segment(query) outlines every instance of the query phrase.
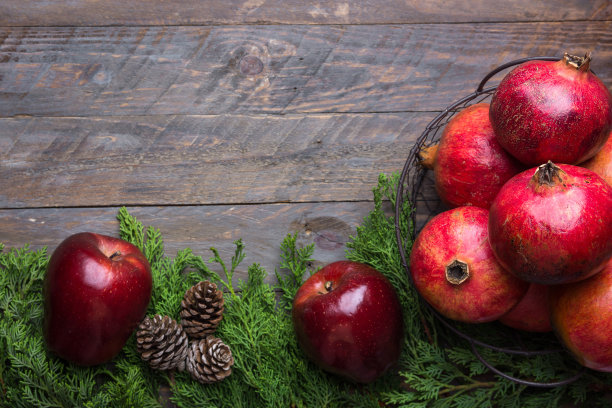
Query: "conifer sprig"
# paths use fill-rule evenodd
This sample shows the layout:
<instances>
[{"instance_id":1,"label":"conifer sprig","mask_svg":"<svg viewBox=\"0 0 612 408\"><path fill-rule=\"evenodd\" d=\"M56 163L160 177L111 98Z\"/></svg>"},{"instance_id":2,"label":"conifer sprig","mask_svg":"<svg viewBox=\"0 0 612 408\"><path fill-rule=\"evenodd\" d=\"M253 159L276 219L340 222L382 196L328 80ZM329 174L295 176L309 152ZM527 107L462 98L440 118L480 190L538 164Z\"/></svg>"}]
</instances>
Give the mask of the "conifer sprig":
<instances>
[{"instance_id":1,"label":"conifer sprig","mask_svg":"<svg viewBox=\"0 0 612 408\"><path fill-rule=\"evenodd\" d=\"M423 305L412 287L401 263L396 242L393 211L399 175L381 175L375 188L373 209L348 243L347 258L370 264L387 276L396 289L404 309L405 342L397 372L392 372L370 385L357 386L324 372L307 360L297 344L290 316L291 303L299 286L311 273L313 246L298 247L295 234L283 238L276 286L266 283L267 272L257 263L246 267L247 280L235 282L234 276L241 269L246 247L241 240L235 241L236 251L228 263L214 247L208 262L188 248L178 251L174 259L165 255L162 236L158 229L146 227L122 207L118 214L120 236L141 248L151 265L154 283L148 315L161 314L179 320L181 300L186 290L201 280L210 280L226 290L225 313L216 333L231 347L235 362L232 375L221 382L205 386L195 381L186 372L170 373L154 371L140 359L133 336L120 354L110 364L89 368L75 367L47 352L42 335L42 287L48 256L45 250L33 251L28 248L5 250L0 242L0 407L161 407L160 387L171 388L171 401L180 407L379 407L383 404L392 407L557 407L567 402L609 407L611 375L589 371L581 380L568 386L542 390L525 387L491 374L472 352L470 346L440 325ZM483 356L496 365L516 375L538 381L547 381L575 368L575 364L561 353L531 359L517 358L482 350ZM465 329L489 342L507 340L507 333L494 324L469 326ZM398 223L403 236L409 236L411 207L404 203ZM525 342L539 346L537 339L521 338ZM411 242L406 239L405 250L409 254Z\"/></svg>"},{"instance_id":2,"label":"conifer sprig","mask_svg":"<svg viewBox=\"0 0 612 408\"><path fill-rule=\"evenodd\" d=\"M410 285L406 270L402 267L395 231L395 219L393 214L397 198L395 194L399 181L399 174L380 175L378 184L374 189L374 208L357 229L357 233L347 245L349 259L369 263L387 276L396 288L404 309L405 345L400 361L399 373L403 380L402 386L381 391L383 401L392 406L427 407L464 407L468 408L494 406L523 407L557 407L564 403L581 403L585 401L585 388L598 389L594 384L610 383L612 375L594 372L590 372L579 381L566 386L549 389L540 389L524 386L492 374L473 353L470 344L453 334L435 319L429 309L423 305L416 292ZM533 358L518 357L485 349L480 352L487 360L515 377L542 382L553 381L566 378L574 374L577 366L569 356L561 352ZM462 325L461 329L474 337L489 343L507 347L508 338L518 339L529 349L537 350L551 341L550 336L536 336L514 332L515 336L509 336L509 330L496 323L477 325ZM409 231L412 209L404 199L398 223L402 237L410 237ZM589 402L595 404L610 405L612 399L601 392L589 394ZM410 253L411 240L404 240L406 254ZM610 391L610 386L600 388Z\"/></svg>"},{"instance_id":3,"label":"conifer sprig","mask_svg":"<svg viewBox=\"0 0 612 408\"><path fill-rule=\"evenodd\" d=\"M285 237L281 244L281 258L280 267L281 271L277 270L275 272L281 296L280 303L285 309L290 310L293 299L301 284L308 276L304 276L310 265L314 251L314 243L298 249L296 242L297 238L297 233Z\"/></svg>"}]
</instances>

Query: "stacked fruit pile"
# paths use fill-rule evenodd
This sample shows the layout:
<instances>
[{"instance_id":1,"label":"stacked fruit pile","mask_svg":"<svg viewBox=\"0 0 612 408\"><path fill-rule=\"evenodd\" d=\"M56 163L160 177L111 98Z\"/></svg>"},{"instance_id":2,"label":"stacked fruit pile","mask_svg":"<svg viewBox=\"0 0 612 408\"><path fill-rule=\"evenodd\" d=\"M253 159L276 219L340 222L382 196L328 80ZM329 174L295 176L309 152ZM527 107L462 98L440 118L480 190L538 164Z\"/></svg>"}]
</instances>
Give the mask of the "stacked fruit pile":
<instances>
[{"instance_id":1,"label":"stacked fruit pile","mask_svg":"<svg viewBox=\"0 0 612 408\"><path fill-rule=\"evenodd\" d=\"M431 219L416 237L410 257L410 269L413 283L423 298L442 315L458 321L473 323L498 321L516 329L539 332L554 331L561 342L582 365L600 371L612 371L612 244L612 94L589 68L591 56L579 57L566 54L560 61L528 61L516 67L502 79L490 102L471 105L454 116L445 127L438 144L422 150L422 165L433 170L436 189L441 200L450 208Z\"/></svg>"}]
</instances>

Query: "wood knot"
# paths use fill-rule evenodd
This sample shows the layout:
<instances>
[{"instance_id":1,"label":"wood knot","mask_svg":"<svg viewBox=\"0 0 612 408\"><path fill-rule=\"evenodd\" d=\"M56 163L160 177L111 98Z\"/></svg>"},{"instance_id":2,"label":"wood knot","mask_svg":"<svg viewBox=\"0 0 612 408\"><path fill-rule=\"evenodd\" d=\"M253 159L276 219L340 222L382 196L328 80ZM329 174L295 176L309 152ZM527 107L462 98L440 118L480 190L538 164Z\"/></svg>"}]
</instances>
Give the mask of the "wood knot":
<instances>
[{"instance_id":1,"label":"wood knot","mask_svg":"<svg viewBox=\"0 0 612 408\"><path fill-rule=\"evenodd\" d=\"M263 70L264 65L260 58L251 55L247 55L242 57L239 63L239 67L240 71L243 75L250 76L254 76L260 74Z\"/></svg>"}]
</instances>

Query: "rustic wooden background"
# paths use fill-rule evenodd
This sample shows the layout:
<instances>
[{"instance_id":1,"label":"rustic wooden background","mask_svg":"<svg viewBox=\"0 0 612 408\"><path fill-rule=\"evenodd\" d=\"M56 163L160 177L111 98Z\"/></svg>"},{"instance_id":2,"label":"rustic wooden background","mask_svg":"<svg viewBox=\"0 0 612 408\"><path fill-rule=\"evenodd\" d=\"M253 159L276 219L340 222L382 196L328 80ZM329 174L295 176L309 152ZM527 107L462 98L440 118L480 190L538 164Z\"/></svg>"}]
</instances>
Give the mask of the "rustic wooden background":
<instances>
[{"instance_id":1,"label":"rustic wooden background","mask_svg":"<svg viewBox=\"0 0 612 408\"><path fill-rule=\"evenodd\" d=\"M272 274L279 261L279 245L285 234L298 231L300 244L316 243L315 259L319 265L344 257L345 244L372 206L372 190L379 174L400 171L415 140L435 114L461 96L473 92L483 76L497 65L522 57L593 53L592 69L612 88L612 0L476 1L458 0L318 1L278 0L168 1L106 0L1 0L0 5L0 241L10 247L53 248L68 235L82 230L117 235L117 208L124 205L145 224L161 229L169 256L188 246L207 259L213 245L228 259L234 252L233 240L244 239L247 255L238 277L243 277L248 265L257 261Z\"/></svg>"}]
</instances>

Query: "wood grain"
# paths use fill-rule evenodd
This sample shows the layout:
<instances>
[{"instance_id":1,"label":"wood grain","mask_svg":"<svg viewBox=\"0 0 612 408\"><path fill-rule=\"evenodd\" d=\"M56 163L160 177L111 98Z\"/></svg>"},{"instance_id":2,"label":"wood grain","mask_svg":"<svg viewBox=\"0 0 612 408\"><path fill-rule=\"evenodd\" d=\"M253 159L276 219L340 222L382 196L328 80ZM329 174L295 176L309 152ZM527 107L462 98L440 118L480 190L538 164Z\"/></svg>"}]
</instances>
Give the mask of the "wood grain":
<instances>
[{"instance_id":1,"label":"wood grain","mask_svg":"<svg viewBox=\"0 0 612 408\"><path fill-rule=\"evenodd\" d=\"M159 229L164 239L166 255L174 257L178 251L188 247L207 261L212 255L211 245L218 249L223 259L230 262L235 249L234 240L243 239L247 256L236 274L235 279L245 279L247 267L253 263L258 263L269 272L268 282L275 281L274 272L280 266L280 245L286 234L297 234L297 244L301 247L311 244L315 245L312 267L316 268L333 261L345 258L346 244L355 233L363 218L373 207L372 202L314 203L232 206L234 205L180 207L173 206L128 208L129 212L145 225ZM118 236L117 208L66 208L62 209L42 209L0 210L0 223L2 230L0 241L8 247L19 248L28 243L33 250L47 247L49 255L61 241L71 234L84 231L91 231L113 236Z\"/></svg>"},{"instance_id":2,"label":"wood grain","mask_svg":"<svg viewBox=\"0 0 612 408\"><path fill-rule=\"evenodd\" d=\"M588 1L580 0L557 0L531 1L527 0L499 1L434 0L428 1L406 0L391 0L381 1L361 0L304 2L300 0L232 0L203 2L195 0L169 1L157 0L140 1L132 0L88 0L67 2L63 0L4 0L0 5L0 25L9 26L156 25L230 24L348 24L413 23L456 22L593 20L609 19L612 14L612 4L605 0Z\"/></svg>"},{"instance_id":3,"label":"wood grain","mask_svg":"<svg viewBox=\"0 0 612 408\"><path fill-rule=\"evenodd\" d=\"M124 205L174 205L342 201L369 200L379 173L400 171L414 142L434 113L398 113L392 114L249 115L112 117L70 118L28 118L0 119L0 208L101 206Z\"/></svg>"},{"instance_id":4,"label":"wood grain","mask_svg":"<svg viewBox=\"0 0 612 408\"><path fill-rule=\"evenodd\" d=\"M346 258L347 244L356 234L356 229L373 208L373 202L338 202L334 203L315 203L199 206L129 207L128 212L137 218L146 228L151 227L161 231L166 256L175 257L178 251L188 248L207 261L213 254L210 248L214 246L228 264L235 252L235 241L241 239L245 245L246 257L234 276L236 282L247 277L247 268L254 263L260 264L268 273L267 282L276 283L274 272L284 273L280 268L280 246L283 238L290 234L295 234L297 248L314 245L311 269L317 269L328 263ZM46 249L49 256L62 240L75 233L87 231L118 237L117 207L99 208L69 208L0 210L0 223L2 230L0 241L5 247L5 252L12 248L21 248L27 245L32 250ZM429 210L421 209L417 215L417 225L422 227L432 214ZM382 208L391 216L393 209L387 201ZM218 265L209 264L216 272L223 272Z\"/></svg>"},{"instance_id":5,"label":"wood grain","mask_svg":"<svg viewBox=\"0 0 612 408\"><path fill-rule=\"evenodd\" d=\"M0 28L0 116L30 115L73 116L205 114L273 114L331 112L392 112L441 110L453 101L475 90L481 78L494 67L517 58L542 55L561 56L564 51L581 54L588 50L593 52L593 68L608 87L612 85L612 21L557 23L451 24L316 26L93 27Z\"/></svg>"}]
</instances>

